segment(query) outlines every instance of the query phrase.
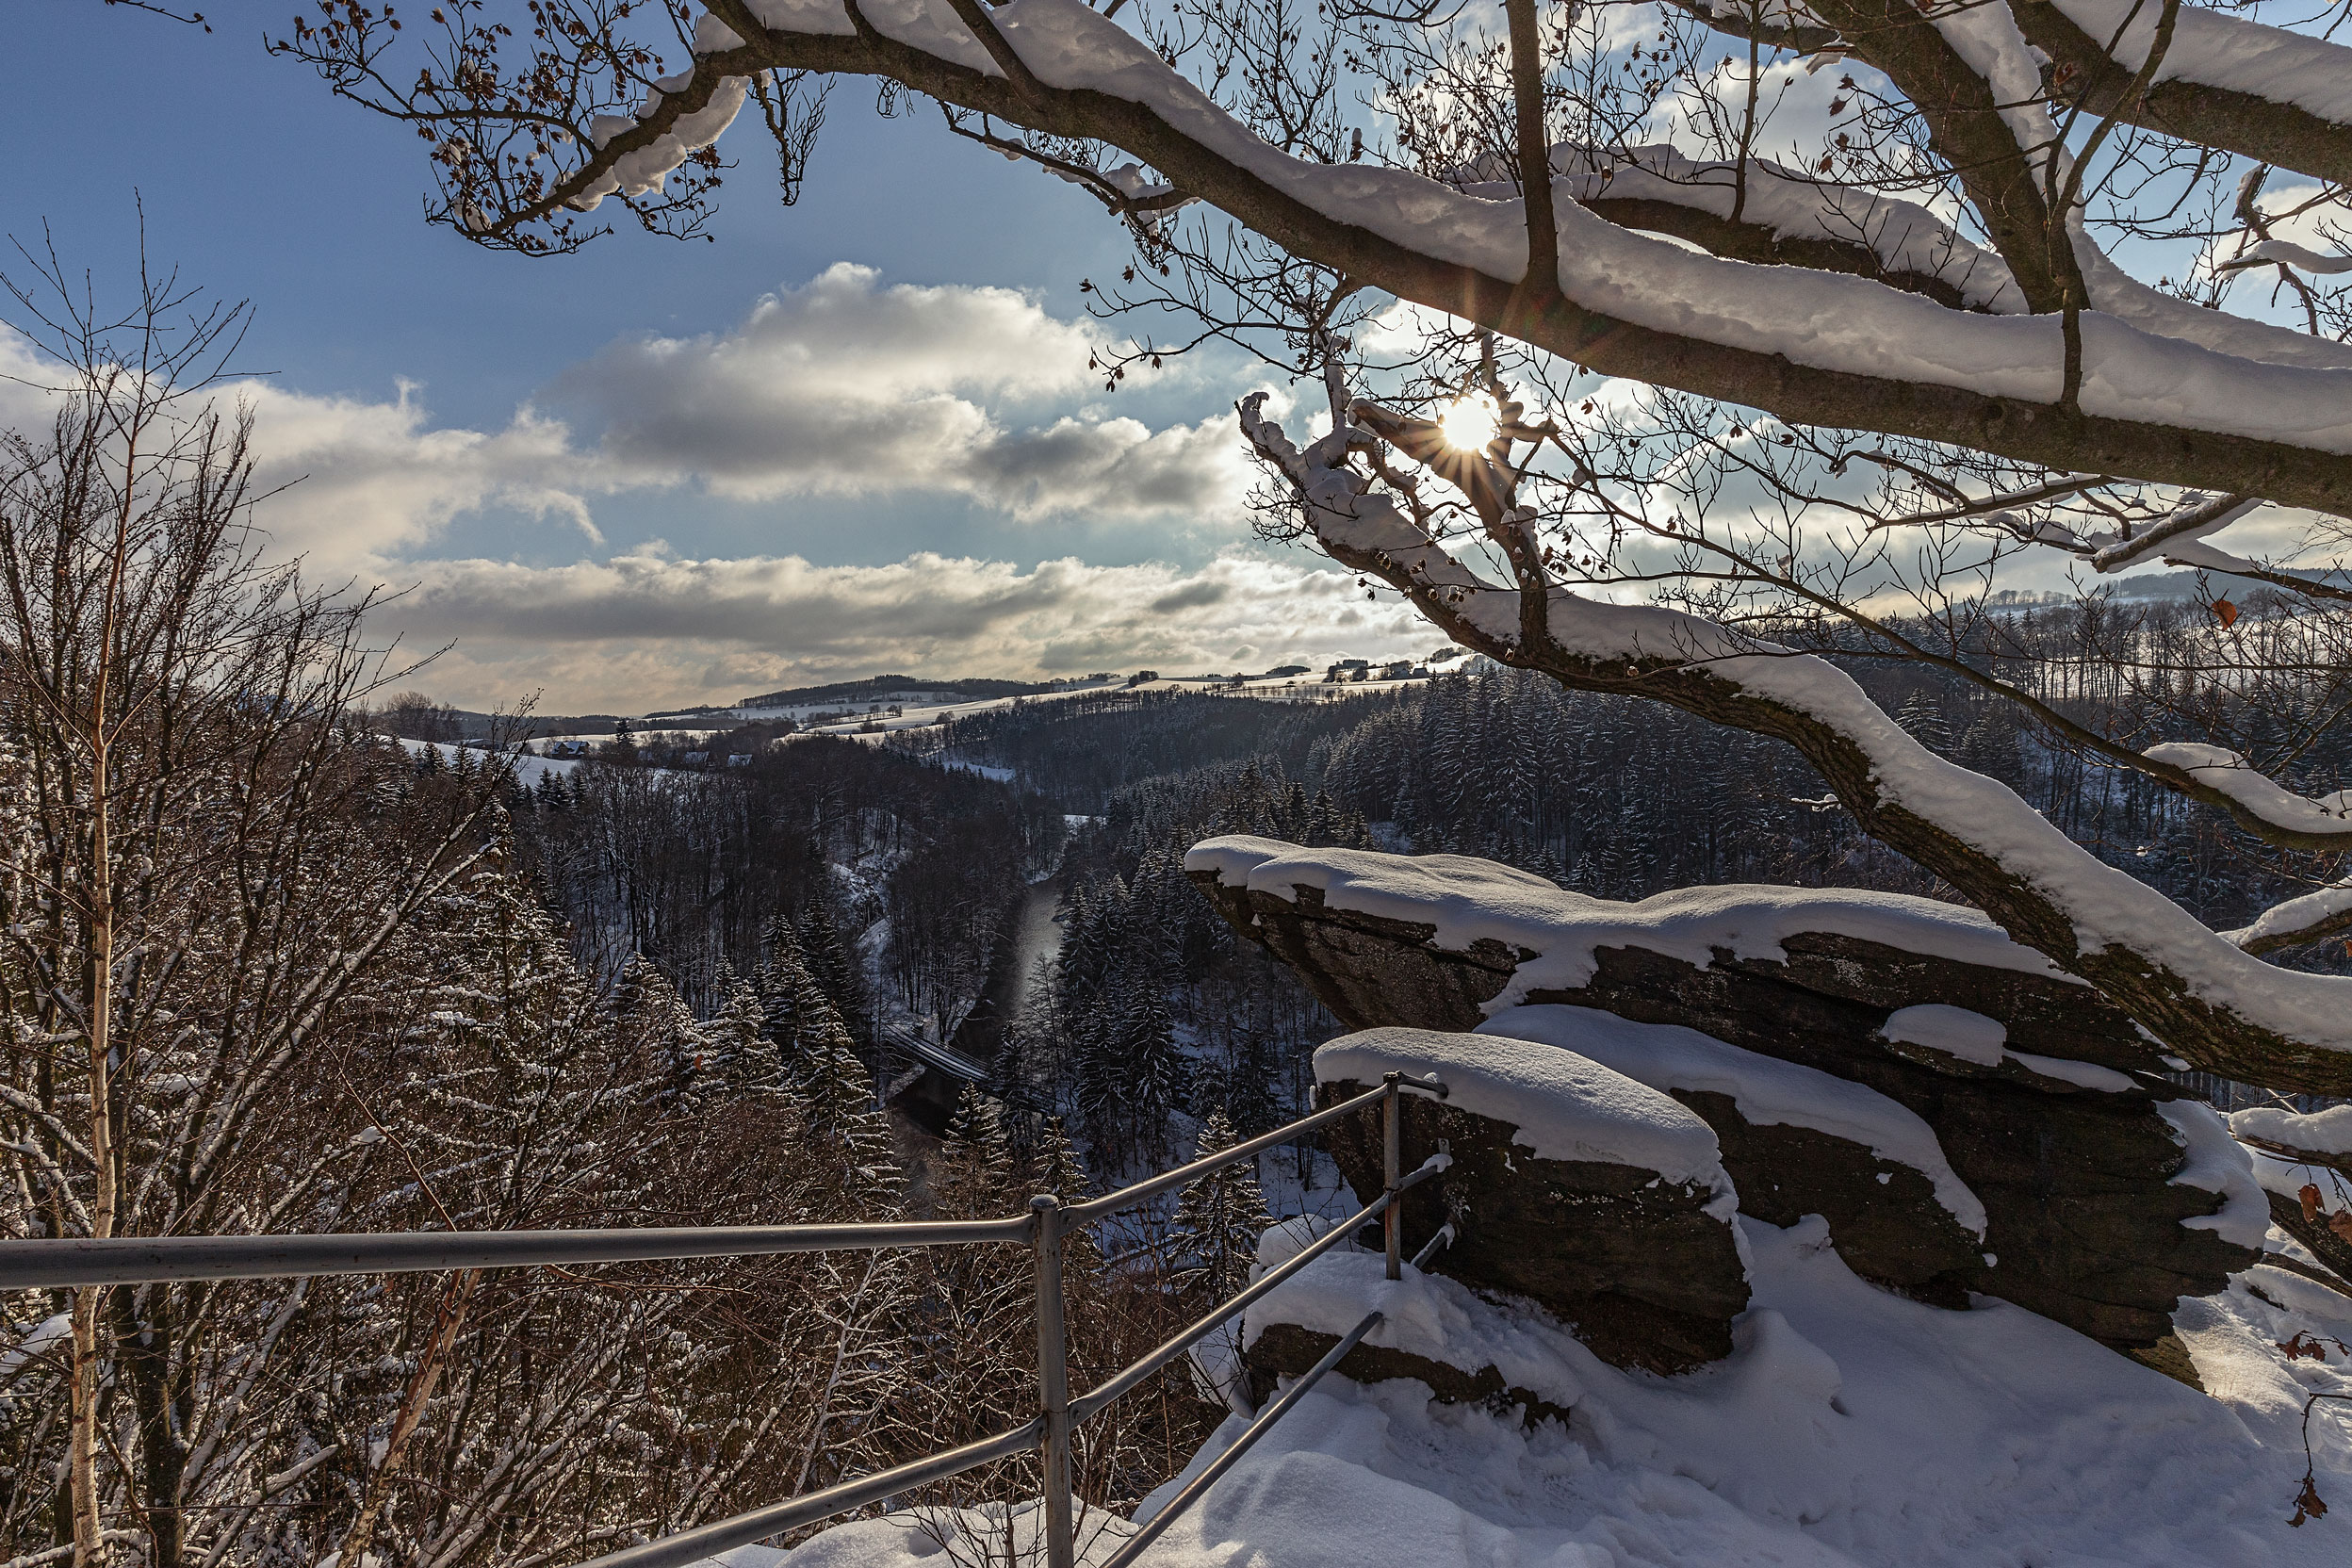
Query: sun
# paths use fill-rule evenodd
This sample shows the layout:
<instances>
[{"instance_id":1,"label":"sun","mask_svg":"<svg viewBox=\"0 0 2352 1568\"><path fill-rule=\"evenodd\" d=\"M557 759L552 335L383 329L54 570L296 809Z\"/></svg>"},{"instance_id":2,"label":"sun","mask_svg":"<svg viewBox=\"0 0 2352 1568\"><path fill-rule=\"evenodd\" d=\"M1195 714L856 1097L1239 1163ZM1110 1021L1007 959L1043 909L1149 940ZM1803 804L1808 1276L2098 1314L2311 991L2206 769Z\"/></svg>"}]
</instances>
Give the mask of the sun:
<instances>
[{"instance_id":1,"label":"sun","mask_svg":"<svg viewBox=\"0 0 2352 1568\"><path fill-rule=\"evenodd\" d=\"M1482 449L1494 441L1500 431L1500 416L1496 403L1491 396L1482 392L1465 395L1451 405L1440 417L1441 433L1447 446L1465 451Z\"/></svg>"}]
</instances>

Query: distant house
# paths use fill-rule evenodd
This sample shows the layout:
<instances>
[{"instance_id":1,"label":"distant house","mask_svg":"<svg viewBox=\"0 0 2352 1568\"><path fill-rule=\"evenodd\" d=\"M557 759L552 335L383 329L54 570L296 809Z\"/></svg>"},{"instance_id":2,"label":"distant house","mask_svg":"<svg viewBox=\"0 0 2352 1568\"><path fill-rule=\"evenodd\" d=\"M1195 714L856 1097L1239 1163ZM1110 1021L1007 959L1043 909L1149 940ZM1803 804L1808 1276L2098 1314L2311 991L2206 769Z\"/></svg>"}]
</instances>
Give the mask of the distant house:
<instances>
[{"instance_id":1,"label":"distant house","mask_svg":"<svg viewBox=\"0 0 2352 1568\"><path fill-rule=\"evenodd\" d=\"M1339 661L1329 666L1324 678L1327 683L1360 681L1366 679L1370 666L1367 661L1360 659L1348 659Z\"/></svg>"},{"instance_id":2,"label":"distant house","mask_svg":"<svg viewBox=\"0 0 2352 1568\"><path fill-rule=\"evenodd\" d=\"M575 740L556 740L547 742L543 748L543 754L549 758L580 758L587 755L590 750L590 743Z\"/></svg>"},{"instance_id":3,"label":"distant house","mask_svg":"<svg viewBox=\"0 0 2352 1568\"><path fill-rule=\"evenodd\" d=\"M1397 661L1382 666L1380 673L1380 678L1390 680L1410 678L1413 673L1413 666L1410 661Z\"/></svg>"},{"instance_id":4,"label":"distant house","mask_svg":"<svg viewBox=\"0 0 2352 1568\"><path fill-rule=\"evenodd\" d=\"M698 750L683 753L680 759L682 765L689 767L700 767L707 766L710 759L710 752Z\"/></svg>"},{"instance_id":5,"label":"distant house","mask_svg":"<svg viewBox=\"0 0 2352 1568\"><path fill-rule=\"evenodd\" d=\"M727 755L727 765L731 768L747 767L755 760L752 754L731 754Z\"/></svg>"}]
</instances>

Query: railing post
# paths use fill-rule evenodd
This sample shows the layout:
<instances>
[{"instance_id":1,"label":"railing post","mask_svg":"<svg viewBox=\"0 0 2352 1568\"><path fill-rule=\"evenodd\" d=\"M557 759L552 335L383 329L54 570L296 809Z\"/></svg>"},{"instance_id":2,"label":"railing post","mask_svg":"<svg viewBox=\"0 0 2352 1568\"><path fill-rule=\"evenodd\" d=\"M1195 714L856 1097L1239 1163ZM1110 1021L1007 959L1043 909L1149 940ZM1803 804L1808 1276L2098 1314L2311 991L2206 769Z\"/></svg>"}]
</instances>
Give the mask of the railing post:
<instances>
[{"instance_id":1,"label":"railing post","mask_svg":"<svg viewBox=\"0 0 2352 1568\"><path fill-rule=\"evenodd\" d=\"M1386 1257L1385 1277L1391 1281L1401 1280L1401 1182L1400 1073L1392 1071L1384 1075L1383 1118L1383 1152L1386 1207L1382 1215Z\"/></svg>"},{"instance_id":2,"label":"railing post","mask_svg":"<svg viewBox=\"0 0 2352 1568\"><path fill-rule=\"evenodd\" d=\"M1062 1217L1057 1197L1049 1194L1034 1196L1030 1205L1037 1223L1032 1240L1037 1300L1037 1328L1046 1568L1074 1568L1074 1527L1070 1483L1070 1424L1062 1266Z\"/></svg>"}]
</instances>

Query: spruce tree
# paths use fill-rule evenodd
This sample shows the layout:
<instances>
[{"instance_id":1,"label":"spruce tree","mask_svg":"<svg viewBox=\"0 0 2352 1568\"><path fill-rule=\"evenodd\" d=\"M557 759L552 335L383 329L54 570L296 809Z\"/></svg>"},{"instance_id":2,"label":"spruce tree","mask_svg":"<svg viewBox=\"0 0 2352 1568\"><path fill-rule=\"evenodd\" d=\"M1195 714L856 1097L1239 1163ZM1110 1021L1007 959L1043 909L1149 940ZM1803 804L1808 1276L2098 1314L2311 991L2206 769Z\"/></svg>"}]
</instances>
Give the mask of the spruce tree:
<instances>
[{"instance_id":1,"label":"spruce tree","mask_svg":"<svg viewBox=\"0 0 2352 1568\"><path fill-rule=\"evenodd\" d=\"M615 1032L622 1048L658 1086L656 1092L665 1100L695 1102L722 1086L711 1043L665 975L643 955L633 955L625 965L615 988L613 1002Z\"/></svg>"},{"instance_id":2,"label":"spruce tree","mask_svg":"<svg viewBox=\"0 0 2352 1568\"><path fill-rule=\"evenodd\" d=\"M1121 1093L1128 1118L1142 1146L1157 1150L1164 1142L1170 1116L1184 1103L1189 1086L1188 1064L1177 1048L1167 977L1158 964L1143 961L1134 965L1116 1036L1120 1062Z\"/></svg>"},{"instance_id":3,"label":"spruce tree","mask_svg":"<svg viewBox=\"0 0 2352 1568\"><path fill-rule=\"evenodd\" d=\"M804 906L797 932L807 970L835 1007L852 1038L862 1047L872 1044L870 1004L864 970L842 939L823 895L815 895Z\"/></svg>"},{"instance_id":4,"label":"spruce tree","mask_svg":"<svg viewBox=\"0 0 2352 1568\"><path fill-rule=\"evenodd\" d=\"M1034 1182L1037 1191L1054 1195L1065 1208L1083 1201L1093 1191L1085 1166L1060 1117L1046 1118L1037 1146ZM1101 1256L1089 1231L1074 1228L1065 1233L1064 1264L1066 1277L1089 1277L1100 1267Z\"/></svg>"},{"instance_id":5,"label":"spruce tree","mask_svg":"<svg viewBox=\"0 0 2352 1568\"><path fill-rule=\"evenodd\" d=\"M795 1086L813 1134L841 1146L853 1193L876 1208L897 1205L902 1193L902 1178L887 1115L854 1041L829 1000L811 982L803 988L798 1006L798 1051L804 1072Z\"/></svg>"},{"instance_id":6,"label":"spruce tree","mask_svg":"<svg viewBox=\"0 0 2352 1568\"><path fill-rule=\"evenodd\" d=\"M732 1092L738 1096L776 1091L783 1084L781 1054L768 1031L768 1010L753 983L735 976L730 967L723 965L719 982L724 999L721 1009L703 1028L713 1048L717 1068Z\"/></svg>"},{"instance_id":7,"label":"spruce tree","mask_svg":"<svg viewBox=\"0 0 2352 1568\"><path fill-rule=\"evenodd\" d=\"M1896 722L1922 744L1940 755L1952 751L1952 738L1943 713L1941 703L1930 689L1923 687L1914 691L1903 702L1894 715Z\"/></svg>"},{"instance_id":8,"label":"spruce tree","mask_svg":"<svg viewBox=\"0 0 2352 1568\"><path fill-rule=\"evenodd\" d=\"M1260 1236L1271 1223L1251 1160L1236 1160L1187 1184L1182 1195L1171 1225L1187 1264L1176 1276L1179 1286L1203 1302L1224 1299L1248 1285ZM1242 1138L1223 1111L1215 1110L1201 1122L1193 1158L1202 1158L1233 1147Z\"/></svg>"},{"instance_id":9,"label":"spruce tree","mask_svg":"<svg viewBox=\"0 0 2352 1568\"><path fill-rule=\"evenodd\" d=\"M1008 1176L1012 1167L1010 1143L1004 1125L1003 1108L999 1102L970 1085L964 1086L944 1132L945 1140L970 1149L987 1169Z\"/></svg>"}]
</instances>

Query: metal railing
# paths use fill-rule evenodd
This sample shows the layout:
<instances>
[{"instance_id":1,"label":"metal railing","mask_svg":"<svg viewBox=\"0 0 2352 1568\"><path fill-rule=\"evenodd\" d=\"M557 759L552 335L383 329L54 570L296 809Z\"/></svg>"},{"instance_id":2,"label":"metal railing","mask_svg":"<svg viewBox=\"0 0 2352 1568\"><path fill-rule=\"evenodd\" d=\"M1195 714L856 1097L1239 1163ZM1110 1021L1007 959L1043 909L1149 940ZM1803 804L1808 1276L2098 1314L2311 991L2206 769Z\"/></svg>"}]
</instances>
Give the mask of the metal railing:
<instances>
[{"instance_id":1,"label":"metal railing","mask_svg":"<svg viewBox=\"0 0 2352 1568\"><path fill-rule=\"evenodd\" d=\"M727 1258L806 1251L1001 1243L1026 1244L1032 1250L1037 1285L1039 1414L1021 1427L868 1476L606 1555L580 1568L677 1568L1028 1450L1042 1454L1045 1568L1073 1568L1076 1553L1070 1463L1072 1429L1129 1392L1377 1217L1383 1222L1387 1279L1402 1277L1400 1196L1446 1167L1442 1153L1409 1174L1401 1171L1401 1092L1448 1093L1433 1074L1420 1081L1391 1071L1381 1086L1216 1153L1097 1199L1065 1206L1054 1194L1035 1196L1026 1215L1003 1219L858 1224L29 1240L0 1243L0 1290ZM1102 1383L1073 1400L1070 1392L1062 1272L1065 1235L1369 1107L1376 1100L1381 1108L1384 1189L1379 1198ZM1360 1322L1103 1565L1125 1568L1380 1321L1377 1312Z\"/></svg>"}]
</instances>

